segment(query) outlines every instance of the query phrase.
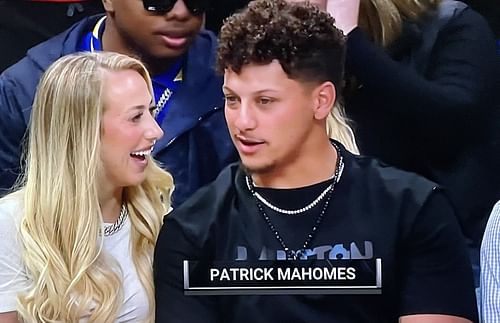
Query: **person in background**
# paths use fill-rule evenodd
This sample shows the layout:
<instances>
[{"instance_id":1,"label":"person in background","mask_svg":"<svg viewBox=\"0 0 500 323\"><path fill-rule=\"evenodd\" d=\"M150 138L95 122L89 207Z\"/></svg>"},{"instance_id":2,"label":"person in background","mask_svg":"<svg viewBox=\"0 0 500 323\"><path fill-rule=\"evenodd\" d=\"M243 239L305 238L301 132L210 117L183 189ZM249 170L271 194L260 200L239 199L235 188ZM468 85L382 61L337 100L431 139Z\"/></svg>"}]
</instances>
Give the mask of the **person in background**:
<instances>
[{"instance_id":1,"label":"person in background","mask_svg":"<svg viewBox=\"0 0 500 323\"><path fill-rule=\"evenodd\" d=\"M500 40L500 7L496 0L462 0L466 3L479 13L484 16L487 21L489 22L490 26L494 33L497 39Z\"/></svg>"},{"instance_id":2,"label":"person in background","mask_svg":"<svg viewBox=\"0 0 500 323\"><path fill-rule=\"evenodd\" d=\"M177 0L135 0L131 1L115 0L103 0L106 16L95 16L84 19L61 34L29 50L27 56L0 75L0 129L9 129L0 133L0 188L5 195L20 174L22 142L29 121L33 98L41 73L53 62L62 56L79 51L105 51L116 52L140 58L146 66L153 79L154 96L157 107L155 117L165 135L156 143L153 157L174 176L176 189L172 198L173 206L178 205L200 187L212 181L224 166L237 159L237 153L232 145L223 115L223 96L221 91L222 79L214 73L216 39L213 33L201 29L205 13L211 1Z\"/></svg>"},{"instance_id":3,"label":"person in background","mask_svg":"<svg viewBox=\"0 0 500 323\"><path fill-rule=\"evenodd\" d=\"M481 317L483 323L491 323L500 322L500 240L500 200L495 205L492 211L487 224L481 247Z\"/></svg>"},{"instance_id":4,"label":"person in background","mask_svg":"<svg viewBox=\"0 0 500 323\"><path fill-rule=\"evenodd\" d=\"M494 144L498 122L493 113L500 108L500 63L493 34L484 18L462 2L447 0L377 0L361 1L324 0L317 2L335 18L336 24L347 37L345 111L352 121L361 154L374 156L391 165L420 174L443 186L456 209L464 234L467 238L474 266L479 262L479 246L489 213L500 193L500 179L494 170L499 161L500 152Z\"/></svg>"},{"instance_id":5,"label":"person in background","mask_svg":"<svg viewBox=\"0 0 500 323\"><path fill-rule=\"evenodd\" d=\"M152 322L154 318L154 290L152 282L152 262L153 250L163 217L170 207L170 195L173 188L172 176L158 166L151 157L151 151L162 133L152 114L154 108L151 79L144 65L137 60L121 54L100 52L68 55L54 62L42 76L33 105L26 168L21 185L18 190L0 199L0 317L0 322Z\"/></svg>"},{"instance_id":6,"label":"person in background","mask_svg":"<svg viewBox=\"0 0 500 323\"><path fill-rule=\"evenodd\" d=\"M154 266L157 322L167 323L180 322L358 322L447 323L478 322L472 275L465 244L452 205L439 187L423 177L388 166L372 158L351 154L340 141L330 139L325 127L343 80L345 39L330 15L307 3L291 4L281 0L258 0L250 3L247 9L229 18L221 29L217 69L224 74L225 114L232 138L241 158L241 164L233 164L224 169L215 181L201 189L167 216L156 244ZM380 293L374 288L360 293L362 286L370 285L361 277L378 277ZM337 131L349 132L343 122L336 122ZM340 273L343 269L352 273L347 278ZM338 272L326 278L324 272Z\"/></svg>"},{"instance_id":7,"label":"person in background","mask_svg":"<svg viewBox=\"0 0 500 323\"><path fill-rule=\"evenodd\" d=\"M18 0L14 1L10 0L0 0L0 43L9 46L0 52L0 72L16 62L26 55L26 51L33 46L61 32L84 17L103 12L101 0Z\"/></svg>"}]
</instances>

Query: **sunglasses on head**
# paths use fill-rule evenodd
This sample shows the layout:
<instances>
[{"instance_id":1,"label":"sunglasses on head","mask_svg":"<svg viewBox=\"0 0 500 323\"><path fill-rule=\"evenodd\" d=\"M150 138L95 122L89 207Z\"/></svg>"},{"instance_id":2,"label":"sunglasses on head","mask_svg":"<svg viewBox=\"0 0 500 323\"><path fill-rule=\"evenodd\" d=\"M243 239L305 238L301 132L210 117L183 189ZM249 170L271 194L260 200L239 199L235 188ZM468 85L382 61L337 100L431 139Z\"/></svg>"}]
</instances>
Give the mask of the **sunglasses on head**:
<instances>
[{"instance_id":1,"label":"sunglasses on head","mask_svg":"<svg viewBox=\"0 0 500 323\"><path fill-rule=\"evenodd\" d=\"M145 10L150 12L163 13L163 14L169 12L175 6L176 2L181 0L143 0L143 5ZM210 4L210 0L182 0L190 12L194 15L199 15L205 13L209 8Z\"/></svg>"}]
</instances>

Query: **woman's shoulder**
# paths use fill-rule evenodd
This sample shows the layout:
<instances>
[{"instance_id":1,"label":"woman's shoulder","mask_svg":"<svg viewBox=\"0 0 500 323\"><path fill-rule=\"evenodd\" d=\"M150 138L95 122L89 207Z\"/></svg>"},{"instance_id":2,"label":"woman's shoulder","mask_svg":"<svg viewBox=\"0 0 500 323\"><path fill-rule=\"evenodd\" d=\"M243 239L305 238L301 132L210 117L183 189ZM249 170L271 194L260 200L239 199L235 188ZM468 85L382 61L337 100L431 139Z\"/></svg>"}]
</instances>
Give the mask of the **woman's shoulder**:
<instances>
[{"instance_id":1,"label":"woman's shoulder","mask_svg":"<svg viewBox=\"0 0 500 323\"><path fill-rule=\"evenodd\" d=\"M0 294L0 313L15 311L17 302L17 294L27 289L29 284L29 278L25 271L22 256L22 245L19 234L19 227L22 217L22 194L14 193L6 196L0 199L0 286L2 286Z\"/></svg>"},{"instance_id":2,"label":"woman's shoulder","mask_svg":"<svg viewBox=\"0 0 500 323\"><path fill-rule=\"evenodd\" d=\"M21 192L15 192L0 198L0 223L2 223L0 231L4 231L13 227L17 227L21 219L22 215L22 201L23 201Z\"/></svg>"}]
</instances>

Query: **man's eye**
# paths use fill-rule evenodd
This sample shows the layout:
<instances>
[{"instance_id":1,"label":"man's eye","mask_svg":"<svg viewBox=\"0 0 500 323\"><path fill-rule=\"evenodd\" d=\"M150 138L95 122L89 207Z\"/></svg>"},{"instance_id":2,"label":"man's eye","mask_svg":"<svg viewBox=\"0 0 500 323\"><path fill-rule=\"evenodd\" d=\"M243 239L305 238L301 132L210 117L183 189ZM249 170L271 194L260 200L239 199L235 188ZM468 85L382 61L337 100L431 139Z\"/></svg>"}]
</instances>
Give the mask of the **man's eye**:
<instances>
[{"instance_id":1,"label":"man's eye","mask_svg":"<svg viewBox=\"0 0 500 323\"><path fill-rule=\"evenodd\" d=\"M237 98L234 96L225 96L225 101L228 103L233 103L237 102Z\"/></svg>"},{"instance_id":2,"label":"man's eye","mask_svg":"<svg viewBox=\"0 0 500 323\"><path fill-rule=\"evenodd\" d=\"M262 105L267 105L273 102L273 99L265 97L262 97L258 99L258 103Z\"/></svg>"},{"instance_id":3,"label":"man's eye","mask_svg":"<svg viewBox=\"0 0 500 323\"><path fill-rule=\"evenodd\" d=\"M225 105L228 107L238 107L239 102L239 98L235 96L225 96Z\"/></svg>"}]
</instances>

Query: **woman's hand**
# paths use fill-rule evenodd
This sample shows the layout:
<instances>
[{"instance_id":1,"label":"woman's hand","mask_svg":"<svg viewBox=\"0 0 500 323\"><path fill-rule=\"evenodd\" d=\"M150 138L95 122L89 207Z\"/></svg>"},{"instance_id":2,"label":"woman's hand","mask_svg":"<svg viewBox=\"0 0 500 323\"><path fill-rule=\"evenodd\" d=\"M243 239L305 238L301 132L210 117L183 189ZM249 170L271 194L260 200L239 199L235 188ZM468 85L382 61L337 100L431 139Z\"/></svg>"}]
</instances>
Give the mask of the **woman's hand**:
<instances>
[{"instance_id":1,"label":"woman's hand","mask_svg":"<svg viewBox=\"0 0 500 323\"><path fill-rule=\"evenodd\" d=\"M358 26L358 20L359 12L360 0L327 0L327 11L335 20L335 26L343 31L344 35L348 35L352 30Z\"/></svg>"}]
</instances>

